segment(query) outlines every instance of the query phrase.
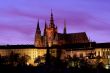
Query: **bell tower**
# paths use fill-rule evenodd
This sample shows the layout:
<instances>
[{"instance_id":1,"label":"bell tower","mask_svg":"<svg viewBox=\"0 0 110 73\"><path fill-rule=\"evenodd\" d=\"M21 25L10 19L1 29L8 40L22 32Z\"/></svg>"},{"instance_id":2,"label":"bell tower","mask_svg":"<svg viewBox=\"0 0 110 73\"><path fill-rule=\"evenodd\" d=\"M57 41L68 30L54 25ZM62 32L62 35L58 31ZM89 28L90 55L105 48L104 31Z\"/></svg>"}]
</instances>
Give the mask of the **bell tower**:
<instances>
[{"instance_id":1,"label":"bell tower","mask_svg":"<svg viewBox=\"0 0 110 73\"><path fill-rule=\"evenodd\" d=\"M49 27L48 27L46 31L47 35L47 39L49 47L51 47L53 44L53 42L55 38L56 32L57 34L57 29L54 23L53 14L51 9L51 14Z\"/></svg>"}]
</instances>

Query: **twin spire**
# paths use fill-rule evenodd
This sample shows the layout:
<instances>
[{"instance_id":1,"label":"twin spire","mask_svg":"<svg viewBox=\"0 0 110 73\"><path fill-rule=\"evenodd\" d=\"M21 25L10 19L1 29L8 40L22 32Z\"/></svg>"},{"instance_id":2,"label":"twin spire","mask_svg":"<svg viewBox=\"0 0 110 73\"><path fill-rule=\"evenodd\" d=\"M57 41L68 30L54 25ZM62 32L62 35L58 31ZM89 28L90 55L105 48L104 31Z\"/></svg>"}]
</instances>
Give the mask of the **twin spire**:
<instances>
[{"instance_id":1,"label":"twin spire","mask_svg":"<svg viewBox=\"0 0 110 73\"><path fill-rule=\"evenodd\" d=\"M39 24L39 19L38 19L36 31L36 33L41 33L40 27Z\"/></svg>"},{"instance_id":2,"label":"twin spire","mask_svg":"<svg viewBox=\"0 0 110 73\"><path fill-rule=\"evenodd\" d=\"M40 30L39 24L39 20L38 18L37 26L37 30Z\"/></svg>"},{"instance_id":3,"label":"twin spire","mask_svg":"<svg viewBox=\"0 0 110 73\"><path fill-rule=\"evenodd\" d=\"M44 37L46 35L46 31L47 25L46 20L45 22L44 33Z\"/></svg>"},{"instance_id":4,"label":"twin spire","mask_svg":"<svg viewBox=\"0 0 110 73\"><path fill-rule=\"evenodd\" d=\"M48 25L52 28L56 27L55 26L53 17L52 8L51 10L51 14L50 21L50 25Z\"/></svg>"},{"instance_id":5,"label":"twin spire","mask_svg":"<svg viewBox=\"0 0 110 73\"><path fill-rule=\"evenodd\" d=\"M55 28L54 20L52 11L51 9L51 14L49 27L51 28ZM67 33L66 30L66 21L64 19L64 28L63 33L66 34ZM37 30L35 31L39 30L40 31L39 23L39 19L38 18L37 26ZM46 21L45 21L44 34L45 36L45 32L47 27ZM56 27L57 27L57 26L56 25Z\"/></svg>"}]
</instances>

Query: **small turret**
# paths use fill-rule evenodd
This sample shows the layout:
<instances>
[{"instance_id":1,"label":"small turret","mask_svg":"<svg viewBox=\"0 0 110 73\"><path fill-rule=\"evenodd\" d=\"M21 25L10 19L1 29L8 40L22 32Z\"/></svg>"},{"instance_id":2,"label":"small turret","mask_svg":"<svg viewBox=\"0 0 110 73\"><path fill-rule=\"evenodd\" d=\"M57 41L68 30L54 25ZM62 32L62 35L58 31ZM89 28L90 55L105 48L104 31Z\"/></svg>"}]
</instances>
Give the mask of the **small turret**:
<instances>
[{"instance_id":1,"label":"small turret","mask_svg":"<svg viewBox=\"0 0 110 73\"><path fill-rule=\"evenodd\" d=\"M66 21L64 19L64 31L63 31L65 35L67 33L66 28Z\"/></svg>"}]
</instances>

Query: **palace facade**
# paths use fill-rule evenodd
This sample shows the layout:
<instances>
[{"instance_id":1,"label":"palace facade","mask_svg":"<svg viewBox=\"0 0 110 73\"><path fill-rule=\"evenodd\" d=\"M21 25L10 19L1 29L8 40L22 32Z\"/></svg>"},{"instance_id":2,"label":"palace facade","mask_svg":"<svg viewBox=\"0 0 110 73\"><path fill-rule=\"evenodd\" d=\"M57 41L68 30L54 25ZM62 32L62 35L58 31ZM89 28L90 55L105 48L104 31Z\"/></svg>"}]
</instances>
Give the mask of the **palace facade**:
<instances>
[{"instance_id":1,"label":"palace facade","mask_svg":"<svg viewBox=\"0 0 110 73\"><path fill-rule=\"evenodd\" d=\"M27 55L31 57L28 63L33 64L34 64L34 60L39 56L44 56L46 53L46 49L44 48L37 48L40 47L52 47L56 45L59 46L71 44L77 44L77 45L82 43L83 44L89 43L89 46L86 46L86 45L80 48L68 48L68 49L64 47L62 48L58 48L61 49L61 59L65 59L68 55L69 56L73 57L74 55L86 57L91 53L95 56L101 56L105 64L108 64L109 63L110 51L110 44L108 43L99 43L93 42L96 44L92 45L92 43L88 38L85 32L73 33L67 33L66 25L65 21L64 24L63 33L59 33L58 31L58 27L56 26L54 22L53 14L51 11L50 22L48 26L46 22L45 21L45 25L44 29L43 34L42 36L41 33L39 21L38 19L37 26L35 36L35 38L34 45L8 45L0 46L0 55L2 56L6 56L10 54L11 52L18 53L21 55ZM58 53L56 48L54 48L50 49L51 56L52 55L56 57Z\"/></svg>"}]
</instances>

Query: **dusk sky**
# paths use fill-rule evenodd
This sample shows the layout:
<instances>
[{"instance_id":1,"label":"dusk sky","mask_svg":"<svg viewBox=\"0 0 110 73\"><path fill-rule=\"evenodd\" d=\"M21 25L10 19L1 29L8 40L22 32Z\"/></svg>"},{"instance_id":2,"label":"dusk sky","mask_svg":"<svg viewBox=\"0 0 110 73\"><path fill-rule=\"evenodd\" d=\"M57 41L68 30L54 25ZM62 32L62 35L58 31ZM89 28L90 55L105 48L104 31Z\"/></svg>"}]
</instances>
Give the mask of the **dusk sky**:
<instances>
[{"instance_id":1,"label":"dusk sky","mask_svg":"<svg viewBox=\"0 0 110 73\"><path fill-rule=\"evenodd\" d=\"M58 32L63 32L64 19L66 20L67 28L67 32L69 33L86 32L88 37L92 40L98 42L110 42L110 0L0 0L0 45L4 45L9 44L11 45L16 44L32 44L34 43L34 39L36 27L38 19L39 19L41 30L43 30L45 21L49 24L51 10L51 8L53 12L55 25L59 26L58 27Z\"/></svg>"}]
</instances>

